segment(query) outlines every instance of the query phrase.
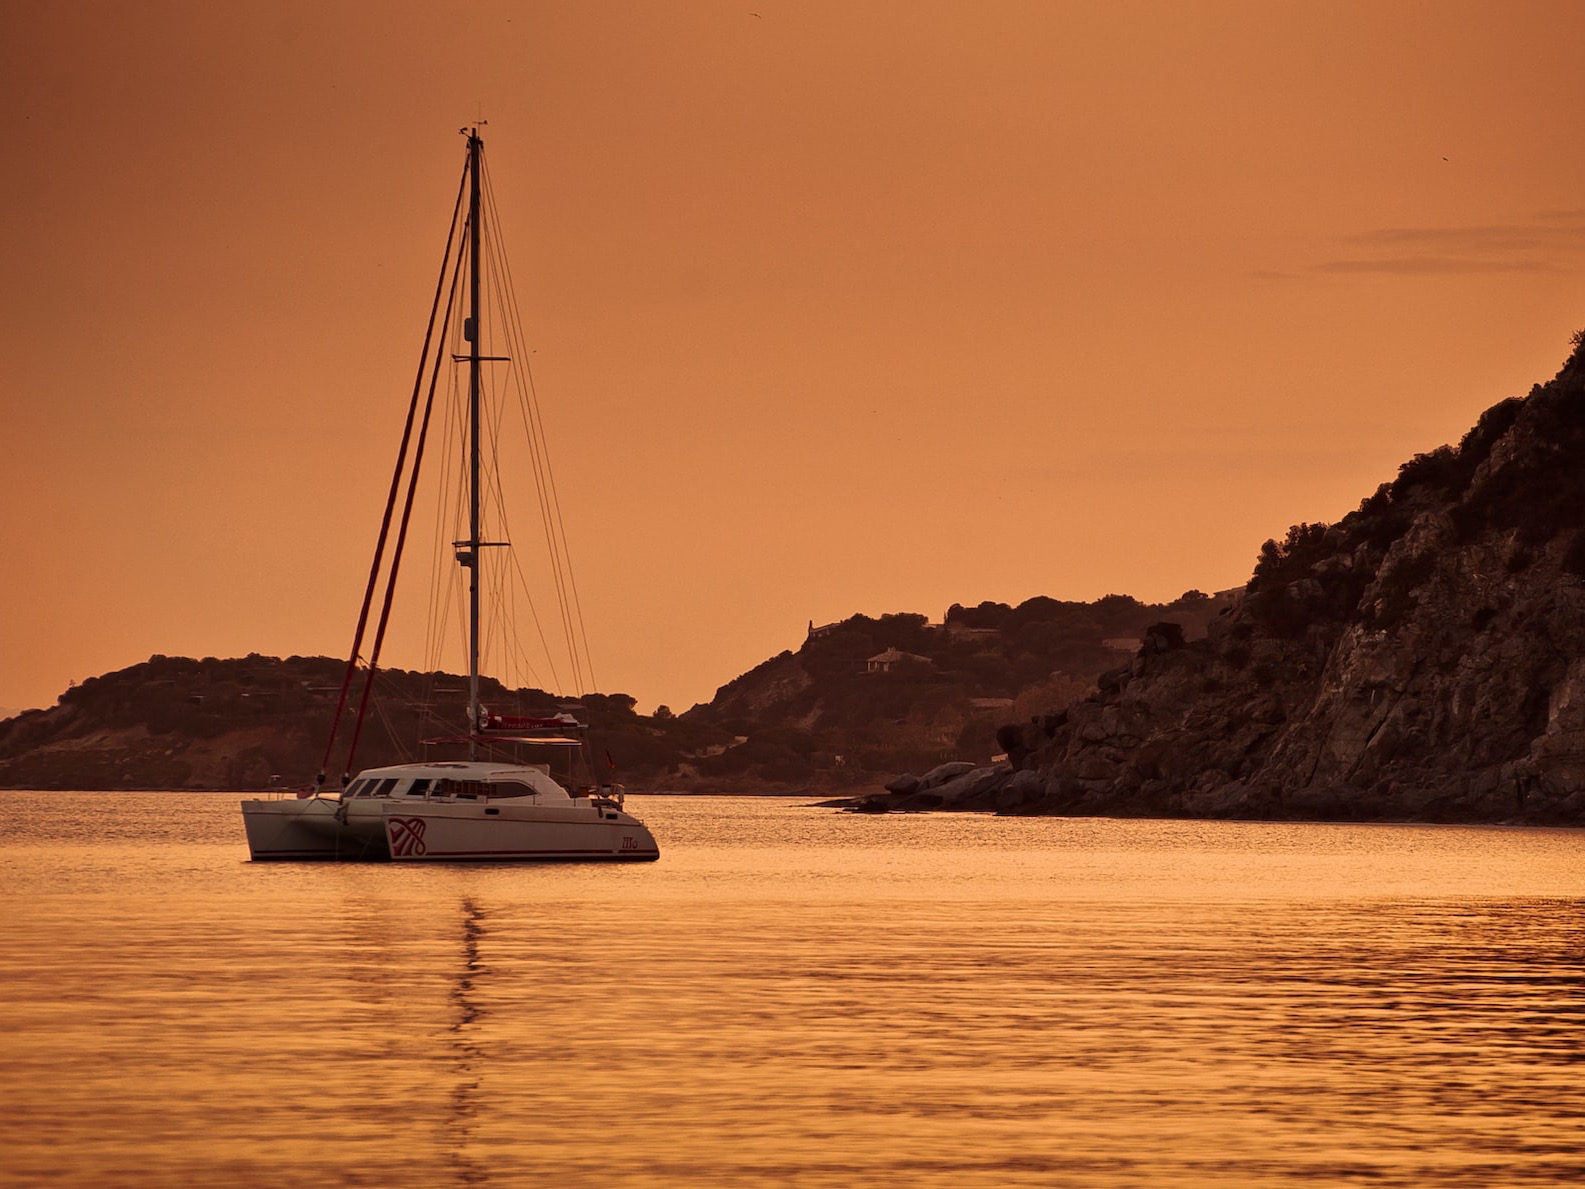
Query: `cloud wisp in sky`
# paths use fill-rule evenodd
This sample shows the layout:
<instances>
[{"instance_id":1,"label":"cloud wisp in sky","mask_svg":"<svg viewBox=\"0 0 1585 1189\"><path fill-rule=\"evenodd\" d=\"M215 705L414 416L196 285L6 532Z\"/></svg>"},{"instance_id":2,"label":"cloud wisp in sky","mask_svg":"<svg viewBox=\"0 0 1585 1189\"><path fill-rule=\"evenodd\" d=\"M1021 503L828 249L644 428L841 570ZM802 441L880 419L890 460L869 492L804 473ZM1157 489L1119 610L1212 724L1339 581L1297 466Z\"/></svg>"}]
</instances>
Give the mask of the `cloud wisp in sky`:
<instances>
[{"instance_id":1,"label":"cloud wisp in sky","mask_svg":"<svg viewBox=\"0 0 1585 1189\"><path fill-rule=\"evenodd\" d=\"M1376 229L1347 238L1346 245L1357 253L1315 264L1313 272L1338 274L1429 275L1553 272L1565 268L1585 254L1585 210L1541 212L1526 221L1458 227L1400 227Z\"/></svg>"}]
</instances>

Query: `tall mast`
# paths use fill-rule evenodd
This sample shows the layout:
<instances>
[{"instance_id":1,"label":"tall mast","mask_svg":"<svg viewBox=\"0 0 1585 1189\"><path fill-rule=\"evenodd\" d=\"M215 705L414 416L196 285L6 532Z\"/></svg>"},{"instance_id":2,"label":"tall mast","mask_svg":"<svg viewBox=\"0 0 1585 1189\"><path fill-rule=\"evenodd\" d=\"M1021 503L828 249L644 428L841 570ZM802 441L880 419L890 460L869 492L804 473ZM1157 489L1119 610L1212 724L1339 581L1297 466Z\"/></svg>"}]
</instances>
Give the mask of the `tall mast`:
<instances>
[{"instance_id":1,"label":"tall mast","mask_svg":"<svg viewBox=\"0 0 1585 1189\"><path fill-rule=\"evenodd\" d=\"M480 553L480 380L481 358L480 284L481 230L481 170L482 140L476 125L468 133L469 205L469 315L466 326L469 349L470 488L469 505L470 522L466 564L469 572L469 760L477 759L477 736L480 720L479 675L479 636L480 614L479 583Z\"/></svg>"}]
</instances>

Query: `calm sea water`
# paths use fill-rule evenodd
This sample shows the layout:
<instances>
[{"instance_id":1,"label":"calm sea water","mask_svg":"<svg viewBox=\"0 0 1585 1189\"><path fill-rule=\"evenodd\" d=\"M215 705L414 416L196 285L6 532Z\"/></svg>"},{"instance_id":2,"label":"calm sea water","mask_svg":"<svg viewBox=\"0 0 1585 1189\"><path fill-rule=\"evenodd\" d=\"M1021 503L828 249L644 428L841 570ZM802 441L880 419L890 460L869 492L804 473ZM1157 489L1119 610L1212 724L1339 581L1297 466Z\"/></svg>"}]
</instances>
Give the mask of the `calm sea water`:
<instances>
[{"instance_id":1,"label":"calm sea water","mask_svg":"<svg viewBox=\"0 0 1585 1189\"><path fill-rule=\"evenodd\" d=\"M664 848L659 864L455 867L248 864L235 795L0 793L0 1091L0 1184L102 1185L367 1185L1490 1186L1575 1183L1585 1176L1585 837L1564 831L845 815L782 799L630 798Z\"/></svg>"}]
</instances>

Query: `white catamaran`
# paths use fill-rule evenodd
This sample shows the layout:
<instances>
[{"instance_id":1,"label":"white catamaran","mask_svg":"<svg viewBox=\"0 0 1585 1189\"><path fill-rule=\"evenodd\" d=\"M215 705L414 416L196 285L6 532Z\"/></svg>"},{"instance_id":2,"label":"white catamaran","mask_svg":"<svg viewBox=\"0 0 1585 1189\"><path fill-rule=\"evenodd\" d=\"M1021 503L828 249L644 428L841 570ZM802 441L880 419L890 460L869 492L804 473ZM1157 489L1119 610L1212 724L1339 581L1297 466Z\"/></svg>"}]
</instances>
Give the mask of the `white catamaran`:
<instances>
[{"instance_id":1,"label":"white catamaran","mask_svg":"<svg viewBox=\"0 0 1585 1189\"><path fill-rule=\"evenodd\" d=\"M655 860L659 848L648 827L624 810L621 787L594 782L587 754L587 727L572 714L496 714L482 705L480 690L480 578L482 549L502 542L485 540L481 530L481 367L506 358L483 354L480 266L483 238L483 143L477 126L466 128L467 158L430 323L375 556L321 770L312 788L293 797L248 799L241 804L251 858L257 860L515 861L520 860ZM467 538L451 543L468 583L468 699L466 732L423 741L466 748L466 759L403 763L343 776L340 791L324 792L325 777L355 674L363 673L363 700L356 715L345 769L350 772L387 621L442 362L441 348L431 349L438 318L444 343L461 290L467 290L467 315L462 327L465 352L452 358L467 368ZM526 747L583 755L590 782L562 784L552 777L550 764L493 759L506 747ZM383 575L387 589L368 664L360 670L359 659L376 587ZM382 564L403 474L408 488L389 562ZM430 373L428 397L418 415L425 371ZM466 191L466 214L457 236Z\"/></svg>"}]
</instances>

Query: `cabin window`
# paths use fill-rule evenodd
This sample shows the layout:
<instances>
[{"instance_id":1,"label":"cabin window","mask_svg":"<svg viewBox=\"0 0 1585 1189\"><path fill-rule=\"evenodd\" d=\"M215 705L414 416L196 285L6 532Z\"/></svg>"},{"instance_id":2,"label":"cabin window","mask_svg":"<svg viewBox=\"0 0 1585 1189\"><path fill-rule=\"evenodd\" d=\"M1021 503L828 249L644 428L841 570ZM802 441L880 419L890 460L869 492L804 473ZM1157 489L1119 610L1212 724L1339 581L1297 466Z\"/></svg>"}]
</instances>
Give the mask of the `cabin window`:
<instances>
[{"instance_id":1,"label":"cabin window","mask_svg":"<svg viewBox=\"0 0 1585 1189\"><path fill-rule=\"evenodd\" d=\"M343 795L346 798L350 798L364 795L364 791L372 782L364 779L360 779L353 782L346 790Z\"/></svg>"},{"instance_id":2,"label":"cabin window","mask_svg":"<svg viewBox=\"0 0 1585 1189\"><path fill-rule=\"evenodd\" d=\"M501 798L531 796L537 793L536 789L520 781L498 781L491 783L488 787L488 792L491 797Z\"/></svg>"},{"instance_id":3,"label":"cabin window","mask_svg":"<svg viewBox=\"0 0 1585 1189\"><path fill-rule=\"evenodd\" d=\"M388 797L398 782L396 778L388 778L379 782L378 786L367 795L374 797Z\"/></svg>"},{"instance_id":4,"label":"cabin window","mask_svg":"<svg viewBox=\"0 0 1585 1189\"><path fill-rule=\"evenodd\" d=\"M431 782L428 778L414 780L406 792L406 796L424 796L429 790Z\"/></svg>"},{"instance_id":5,"label":"cabin window","mask_svg":"<svg viewBox=\"0 0 1585 1189\"><path fill-rule=\"evenodd\" d=\"M455 799L477 799L488 792L490 787L481 781L440 779L435 781L431 793L432 797L449 797Z\"/></svg>"}]
</instances>

